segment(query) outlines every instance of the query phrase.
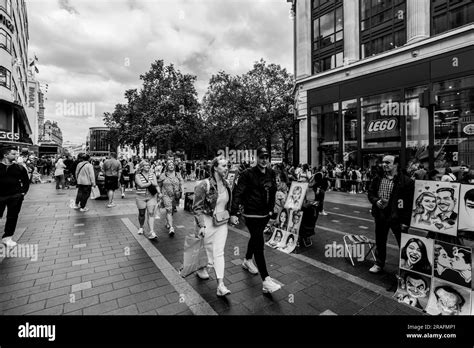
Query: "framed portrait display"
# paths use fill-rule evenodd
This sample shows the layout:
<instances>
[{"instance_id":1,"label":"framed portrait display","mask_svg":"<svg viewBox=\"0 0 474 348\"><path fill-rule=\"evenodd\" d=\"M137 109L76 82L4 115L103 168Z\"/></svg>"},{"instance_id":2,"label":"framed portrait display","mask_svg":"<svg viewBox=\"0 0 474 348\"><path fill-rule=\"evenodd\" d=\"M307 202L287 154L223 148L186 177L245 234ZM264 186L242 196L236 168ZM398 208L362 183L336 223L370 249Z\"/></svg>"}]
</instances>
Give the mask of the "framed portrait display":
<instances>
[{"instance_id":1,"label":"framed portrait display","mask_svg":"<svg viewBox=\"0 0 474 348\"><path fill-rule=\"evenodd\" d=\"M271 237L266 243L266 245L272 248L277 248L282 247L286 245L286 241L285 237L287 233L288 232L281 229L275 228Z\"/></svg>"},{"instance_id":2,"label":"framed portrait display","mask_svg":"<svg viewBox=\"0 0 474 348\"><path fill-rule=\"evenodd\" d=\"M290 217L289 216L288 230L289 232L297 235L299 234L299 230L301 223L303 214L302 210L291 210Z\"/></svg>"},{"instance_id":3,"label":"framed portrait display","mask_svg":"<svg viewBox=\"0 0 474 348\"><path fill-rule=\"evenodd\" d=\"M284 208L294 210L301 210L302 205L304 200L306 196L306 192L308 187L308 183L301 182L297 182L293 181L291 184L291 186L285 203Z\"/></svg>"},{"instance_id":4,"label":"framed portrait display","mask_svg":"<svg viewBox=\"0 0 474 348\"><path fill-rule=\"evenodd\" d=\"M278 216L274 224L273 225L274 228L280 229L286 231L288 230L290 219L291 210L290 210L283 208L278 215Z\"/></svg>"},{"instance_id":5,"label":"framed portrait display","mask_svg":"<svg viewBox=\"0 0 474 348\"><path fill-rule=\"evenodd\" d=\"M398 280L398 287L394 297L399 303L403 303L420 311L424 311L427 307L430 294L430 290L432 282L431 277L416 273L411 271L401 270Z\"/></svg>"},{"instance_id":6,"label":"framed portrait display","mask_svg":"<svg viewBox=\"0 0 474 348\"><path fill-rule=\"evenodd\" d=\"M457 236L459 204L459 196L460 184L456 183L448 182L431 181L415 180L415 191L412 210L411 223L412 227L453 236Z\"/></svg>"},{"instance_id":7,"label":"framed portrait display","mask_svg":"<svg viewBox=\"0 0 474 348\"><path fill-rule=\"evenodd\" d=\"M409 270L431 276L433 267L433 250L434 240L410 234L403 233L401 237L401 243L399 264L401 269Z\"/></svg>"},{"instance_id":8,"label":"framed portrait display","mask_svg":"<svg viewBox=\"0 0 474 348\"><path fill-rule=\"evenodd\" d=\"M459 206L459 230L464 231L469 231L474 233L474 185L470 185L462 184L460 189Z\"/></svg>"},{"instance_id":9,"label":"framed portrait display","mask_svg":"<svg viewBox=\"0 0 474 348\"><path fill-rule=\"evenodd\" d=\"M465 246L451 244L439 241L435 241L434 248L434 277L471 289L472 281L472 249Z\"/></svg>"},{"instance_id":10,"label":"framed portrait display","mask_svg":"<svg viewBox=\"0 0 474 348\"><path fill-rule=\"evenodd\" d=\"M441 279L433 278L432 287L430 291L430 296L426 312L432 315L471 315L471 290L461 286L450 283Z\"/></svg>"}]
</instances>

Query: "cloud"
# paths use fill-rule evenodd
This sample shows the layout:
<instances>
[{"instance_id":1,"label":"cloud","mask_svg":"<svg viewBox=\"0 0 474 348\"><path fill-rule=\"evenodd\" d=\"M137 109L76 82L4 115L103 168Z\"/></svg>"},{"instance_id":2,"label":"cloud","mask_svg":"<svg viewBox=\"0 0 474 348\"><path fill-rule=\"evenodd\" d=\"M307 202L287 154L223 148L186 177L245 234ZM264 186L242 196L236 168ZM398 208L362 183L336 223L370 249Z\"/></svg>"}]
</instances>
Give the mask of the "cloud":
<instances>
[{"instance_id":1,"label":"cloud","mask_svg":"<svg viewBox=\"0 0 474 348\"><path fill-rule=\"evenodd\" d=\"M27 4L30 39L29 54L38 56L40 74L36 75L40 82L49 84L46 106L46 117L56 121L62 129L65 140L84 142L88 127L103 125L101 115L107 111L112 112L116 104L124 102L124 92L128 89L141 87L139 76L149 70L151 62L163 58L166 64L172 63L183 72L197 76L196 86L200 99L205 94L210 76L221 70L234 74L240 74L249 70L255 61L263 58L268 62L280 64L292 73L293 45L293 25L288 16L289 4L280 0L160 0L156 1L140 0L80 0L29 0ZM96 118L74 118L56 114L56 105L65 101L78 103L89 102L96 104Z\"/></svg>"}]
</instances>

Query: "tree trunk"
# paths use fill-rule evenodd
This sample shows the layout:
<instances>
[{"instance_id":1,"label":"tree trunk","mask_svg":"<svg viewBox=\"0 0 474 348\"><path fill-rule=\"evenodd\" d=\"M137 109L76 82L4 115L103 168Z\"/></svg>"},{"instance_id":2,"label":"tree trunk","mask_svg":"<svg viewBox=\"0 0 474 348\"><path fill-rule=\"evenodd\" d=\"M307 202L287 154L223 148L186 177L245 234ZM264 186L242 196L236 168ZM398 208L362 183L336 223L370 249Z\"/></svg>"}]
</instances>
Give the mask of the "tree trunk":
<instances>
[{"instance_id":1,"label":"tree trunk","mask_svg":"<svg viewBox=\"0 0 474 348\"><path fill-rule=\"evenodd\" d=\"M272 153L271 155L272 150L271 152L272 137L271 134L268 134L267 136L266 143L267 151L269 151L269 159L271 162Z\"/></svg>"}]
</instances>

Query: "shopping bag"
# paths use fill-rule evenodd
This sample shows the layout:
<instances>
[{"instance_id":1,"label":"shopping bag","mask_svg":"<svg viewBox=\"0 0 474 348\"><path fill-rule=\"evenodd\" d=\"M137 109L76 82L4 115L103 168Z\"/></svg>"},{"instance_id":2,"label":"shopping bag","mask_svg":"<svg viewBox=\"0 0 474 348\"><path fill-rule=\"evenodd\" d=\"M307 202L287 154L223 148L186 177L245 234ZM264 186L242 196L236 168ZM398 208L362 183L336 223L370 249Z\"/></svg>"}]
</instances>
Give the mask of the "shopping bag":
<instances>
[{"instance_id":1,"label":"shopping bag","mask_svg":"<svg viewBox=\"0 0 474 348\"><path fill-rule=\"evenodd\" d=\"M208 261L206 252L204 246L204 238L196 238L194 232L190 232L185 238L184 251L183 265L180 271L180 276L185 277L201 268L207 266Z\"/></svg>"},{"instance_id":2,"label":"shopping bag","mask_svg":"<svg viewBox=\"0 0 474 348\"><path fill-rule=\"evenodd\" d=\"M92 187L91 194L90 198L93 199L99 198L100 196L100 191L98 187L96 186L94 187Z\"/></svg>"}]
</instances>

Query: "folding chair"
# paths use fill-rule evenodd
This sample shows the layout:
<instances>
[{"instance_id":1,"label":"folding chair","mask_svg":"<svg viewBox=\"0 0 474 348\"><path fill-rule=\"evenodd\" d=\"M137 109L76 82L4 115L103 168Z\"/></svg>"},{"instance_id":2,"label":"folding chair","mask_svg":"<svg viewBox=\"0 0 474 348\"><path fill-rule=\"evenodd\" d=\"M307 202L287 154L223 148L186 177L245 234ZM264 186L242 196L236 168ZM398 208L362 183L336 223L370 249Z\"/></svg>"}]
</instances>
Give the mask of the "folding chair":
<instances>
[{"instance_id":1,"label":"folding chair","mask_svg":"<svg viewBox=\"0 0 474 348\"><path fill-rule=\"evenodd\" d=\"M363 235L350 235L348 234L343 237L345 248L350 258L352 265L355 266L353 259L351 247L350 249L349 246L348 242L350 242L352 246L353 245L366 245L370 247L368 252L364 255L364 261L371 252L374 261L376 260L375 255L373 250L376 246L375 243Z\"/></svg>"}]
</instances>

